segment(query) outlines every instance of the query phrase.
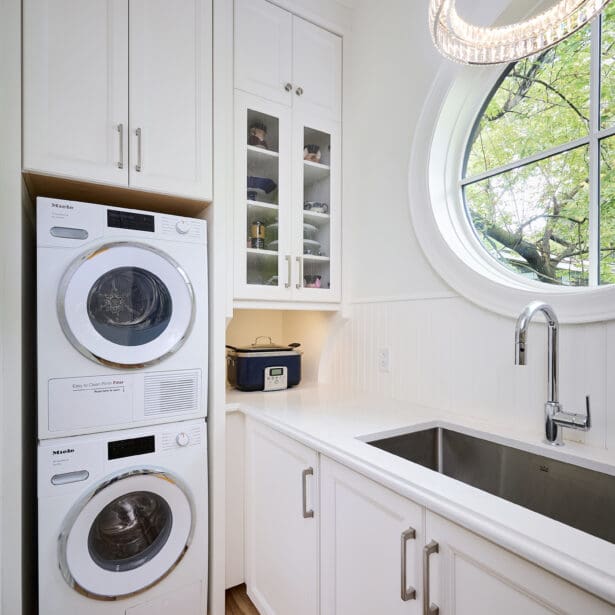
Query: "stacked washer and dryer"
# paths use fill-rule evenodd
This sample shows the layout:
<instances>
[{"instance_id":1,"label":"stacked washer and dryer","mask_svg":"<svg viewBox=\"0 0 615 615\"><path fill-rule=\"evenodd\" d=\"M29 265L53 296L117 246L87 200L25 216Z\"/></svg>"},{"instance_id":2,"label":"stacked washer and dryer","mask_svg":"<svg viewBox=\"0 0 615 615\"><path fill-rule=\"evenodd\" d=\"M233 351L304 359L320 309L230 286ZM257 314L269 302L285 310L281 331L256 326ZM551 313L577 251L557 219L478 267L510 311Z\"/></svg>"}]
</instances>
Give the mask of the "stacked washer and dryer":
<instances>
[{"instance_id":1,"label":"stacked washer and dryer","mask_svg":"<svg viewBox=\"0 0 615 615\"><path fill-rule=\"evenodd\" d=\"M202 615L206 612L208 545L207 453L206 418L208 342L206 224L200 220L41 197L37 201L38 413L38 501L39 615L169 615Z\"/></svg>"}]
</instances>

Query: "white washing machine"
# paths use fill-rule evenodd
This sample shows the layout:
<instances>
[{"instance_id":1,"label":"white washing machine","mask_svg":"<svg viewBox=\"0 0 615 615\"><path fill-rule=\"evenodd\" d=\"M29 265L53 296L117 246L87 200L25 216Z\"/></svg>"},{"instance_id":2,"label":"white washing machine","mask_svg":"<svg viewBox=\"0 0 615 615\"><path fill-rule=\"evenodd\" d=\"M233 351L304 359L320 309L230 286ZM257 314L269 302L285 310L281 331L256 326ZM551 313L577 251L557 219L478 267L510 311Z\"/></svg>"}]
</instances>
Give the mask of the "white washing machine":
<instances>
[{"instance_id":1,"label":"white washing machine","mask_svg":"<svg viewBox=\"0 0 615 615\"><path fill-rule=\"evenodd\" d=\"M208 546L207 455L205 419L198 419L150 427L42 441L38 447L39 561L39 615L204 615L206 610Z\"/></svg>"},{"instance_id":2,"label":"white washing machine","mask_svg":"<svg viewBox=\"0 0 615 615\"><path fill-rule=\"evenodd\" d=\"M38 439L60 437L205 416L207 391L208 315L206 222L202 220L40 197L37 204Z\"/></svg>"}]
</instances>

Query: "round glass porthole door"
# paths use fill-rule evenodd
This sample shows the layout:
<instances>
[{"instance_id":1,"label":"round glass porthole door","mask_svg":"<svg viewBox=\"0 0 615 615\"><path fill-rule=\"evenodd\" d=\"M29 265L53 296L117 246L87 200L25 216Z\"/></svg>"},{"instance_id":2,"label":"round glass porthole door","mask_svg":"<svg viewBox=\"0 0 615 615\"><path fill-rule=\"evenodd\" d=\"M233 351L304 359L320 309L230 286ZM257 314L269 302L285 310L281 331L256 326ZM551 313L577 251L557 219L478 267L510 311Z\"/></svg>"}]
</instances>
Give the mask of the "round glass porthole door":
<instances>
[{"instance_id":1,"label":"round glass porthole door","mask_svg":"<svg viewBox=\"0 0 615 615\"><path fill-rule=\"evenodd\" d=\"M60 568L65 579L73 588L93 598L114 599L138 593L157 583L173 569L188 548L193 531L193 515L190 497L185 488L167 473L155 470L139 470L109 480L76 505L68 516L59 540L59 552Z\"/></svg>"},{"instance_id":2,"label":"round glass porthole door","mask_svg":"<svg viewBox=\"0 0 615 615\"><path fill-rule=\"evenodd\" d=\"M183 270L167 255L145 244L119 242L106 245L81 255L66 272L61 282L58 297L58 316L65 334L74 346L87 357L104 364L116 367L140 367L157 362L177 350L186 339L194 320L194 297L191 284Z\"/></svg>"}]
</instances>

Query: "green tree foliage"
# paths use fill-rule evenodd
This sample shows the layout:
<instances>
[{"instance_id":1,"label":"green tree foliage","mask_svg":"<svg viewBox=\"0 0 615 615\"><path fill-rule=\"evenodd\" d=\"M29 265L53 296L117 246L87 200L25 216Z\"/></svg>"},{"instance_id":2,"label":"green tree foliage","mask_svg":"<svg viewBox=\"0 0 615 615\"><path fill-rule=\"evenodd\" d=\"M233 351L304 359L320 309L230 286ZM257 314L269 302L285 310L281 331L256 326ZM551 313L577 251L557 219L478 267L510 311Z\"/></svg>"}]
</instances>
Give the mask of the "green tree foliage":
<instances>
[{"instance_id":1,"label":"green tree foliage","mask_svg":"<svg viewBox=\"0 0 615 615\"><path fill-rule=\"evenodd\" d=\"M552 284L587 285L589 281L589 202L590 178L589 147L585 144L525 165L523 159L588 136L590 128L590 86L591 38L589 25L555 47L509 66L484 108L474 128L465 169L465 178L471 178L520 160L519 167L465 185L464 196L469 216L485 248L504 265L526 276ZM615 171L611 162L615 153L615 139L605 138L600 144L600 225L601 283L615 283ZM601 46L601 128L609 128L615 121L615 2L604 16Z\"/></svg>"}]
</instances>

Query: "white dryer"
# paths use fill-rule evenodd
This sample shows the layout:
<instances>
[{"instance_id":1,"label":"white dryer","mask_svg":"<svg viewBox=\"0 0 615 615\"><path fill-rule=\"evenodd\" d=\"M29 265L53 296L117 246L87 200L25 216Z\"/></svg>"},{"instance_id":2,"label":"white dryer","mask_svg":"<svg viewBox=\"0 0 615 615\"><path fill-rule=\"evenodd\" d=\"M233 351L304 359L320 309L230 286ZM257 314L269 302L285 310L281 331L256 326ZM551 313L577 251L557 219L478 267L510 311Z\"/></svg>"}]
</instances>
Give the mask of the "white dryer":
<instances>
[{"instance_id":1,"label":"white dryer","mask_svg":"<svg viewBox=\"0 0 615 615\"><path fill-rule=\"evenodd\" d=\"M40 439L51 438L206 416L208 321L206 222L202 220L40 197L37 202L38 435Z\"/></svg>"},{"instance_id":2,"label":"white dryer","mask_svg":"<svg viewBox=\"0 0 615 615\"><path fill-rule=\"evenodd\" d=\"M42 441L38 447L39 615L87 614L92 615L203 615L206 611L208 547L207 462L206 429L204 418L151 427Z\"/></svg>"}]
</instances>

